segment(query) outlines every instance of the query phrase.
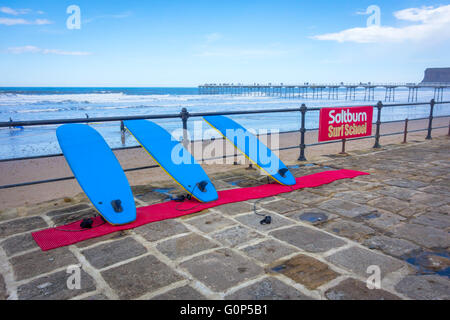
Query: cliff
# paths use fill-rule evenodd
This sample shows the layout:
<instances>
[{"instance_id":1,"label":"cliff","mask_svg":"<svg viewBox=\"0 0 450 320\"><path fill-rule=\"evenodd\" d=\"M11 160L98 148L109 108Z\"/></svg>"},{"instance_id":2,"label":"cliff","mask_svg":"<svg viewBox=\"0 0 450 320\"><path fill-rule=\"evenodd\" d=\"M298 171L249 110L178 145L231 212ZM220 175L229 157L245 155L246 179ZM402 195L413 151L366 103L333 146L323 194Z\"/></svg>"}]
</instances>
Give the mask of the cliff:
<instances>
[{"instance_id":1,"label":"cliff","mask_svg":"<svg viewBox=\"0 0 450 320\"><path fill-rule=\"evenodd\" d=\"M445 82L450 83L450 68L427 68L425 71L424 78L421 83L438 82Z\"/></svg>"}]
</instances>

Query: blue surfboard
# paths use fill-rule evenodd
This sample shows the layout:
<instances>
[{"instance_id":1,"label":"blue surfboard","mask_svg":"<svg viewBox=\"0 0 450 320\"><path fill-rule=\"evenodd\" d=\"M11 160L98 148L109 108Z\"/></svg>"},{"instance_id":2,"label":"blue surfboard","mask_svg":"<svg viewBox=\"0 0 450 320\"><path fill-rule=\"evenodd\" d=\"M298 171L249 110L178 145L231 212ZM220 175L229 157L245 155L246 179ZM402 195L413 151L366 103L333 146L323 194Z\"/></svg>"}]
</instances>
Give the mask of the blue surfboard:
<instances>
[{"instance_id":1,"label":"blue surfboard","mask_svg":"<svg viewBox=\"0 0 450 320\"><path fill-rule=\"evenodd\" d=\"M218 115L220 116L208 116L202 117L206 122L220 133L251 161L263 171L280 184L287 185L292 185L296 184L295 178L281 160L254 135L242 126L233 120L227 117Z\"/></svg>"},{"instance_id":2,"label":"blue surfboard","mask_svg":"<svg viewBox=\"0 0 450 320\"><path fill-rule=\"evenodd\" d=\"M125 174L116 157L103 138L96 130L89 126L84 124L66 124L59 127L56 132L57 138L62 151L73 173L79 184L85 193L99 213L106 221L113 225L120 225L129 223L136 220L136 207L131 189Z\"/></svg>"},{"instance_id":3,"label":"blue surfboard","mask_svg":"<svg viewBox=\"0 0 450 320\"><path fill-rule=\"evenodd\" d=\"M216 189L203 169L196 161L189 151L185 149L181 143L174 140L170 133L158 125L150 121L144 120L131 120L123 122L128 130L149 154L166 172L171 177L192 196L201 202L207 202L217 200L218 196Z\"/></svg>"}]
</instances>

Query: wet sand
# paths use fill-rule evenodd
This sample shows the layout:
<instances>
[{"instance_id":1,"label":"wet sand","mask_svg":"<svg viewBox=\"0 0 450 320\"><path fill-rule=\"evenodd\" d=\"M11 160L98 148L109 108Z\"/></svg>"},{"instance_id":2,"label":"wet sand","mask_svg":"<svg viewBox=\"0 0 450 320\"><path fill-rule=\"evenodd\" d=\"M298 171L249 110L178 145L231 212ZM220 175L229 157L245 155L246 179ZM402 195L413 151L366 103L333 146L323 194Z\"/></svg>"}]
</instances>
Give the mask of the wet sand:
<instances>
[{"instance_id":1,"label":"wet sand","mask_svg":"<svg viewBox=\"0 0 450 320\"><path fill-rule=\"evenodd\" d=\"M0 184L3 185L72 176L72 173L63 156L37 159L0 162ZM0 190L0 210L19 207L65 197L72 197L82 192L76 180L62 181ZM150 169L128 172L127 176L131 185L137 185L150 184L156 186L160 183L166 183L172 179L159 167ZM121 150L115 151L116 156L124 169L152 165L156 164L144 149ZM248 166L248 161L242 155L235 158L231 157L224 161L222 158L215 160L205 161L202 166L208 174L226 171L243 166ZM341 142L316 146L307 147L305 154L308 161L320 161L322 156L332 154L338 154L342 147ZM299 146L300 136L299 131L272 136L272 141L279 140L279 147ZM346 151L362 150L372 148L374 144L374 138L346 142ZM234 149L229 143L223 144L222 139L211 142L204 142L204 146L209 145L209 149L215 148L217 152L215 156L221 157L224 151L228 154L233 153ZM286 165L298 164L299 148L280 151L279 156ZM449 117L433 119L433 127L446 126L445 128L433 130L432 135L437 136L448 135ZM381 134L403 131L404 122L383 124L381 128ZM379 140L381 145L396 144L403 142L403 134L383 137ZM408 142L425 142L426 131L408 133ZM427 127L428 120L409 121L408 130L422 129ZM317 143L317 131L307 131L305 144ZM198 161L202 159L200 141L194 144L194 156ZM275 149L275 145L271 144L269 138L268 147ZM240 164L232 165L235 160ZM266 136L260 137L264 141ZM375 134L375 125L372 133Z\"/></svg>"}]
</instances>

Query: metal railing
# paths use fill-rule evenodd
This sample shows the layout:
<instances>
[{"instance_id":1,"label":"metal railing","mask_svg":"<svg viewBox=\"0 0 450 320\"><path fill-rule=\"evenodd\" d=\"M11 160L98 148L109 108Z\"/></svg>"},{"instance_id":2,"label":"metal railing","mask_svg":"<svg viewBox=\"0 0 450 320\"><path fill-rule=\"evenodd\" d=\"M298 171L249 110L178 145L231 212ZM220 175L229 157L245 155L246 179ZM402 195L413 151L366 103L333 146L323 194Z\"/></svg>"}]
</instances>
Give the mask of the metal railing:
<instances>
[{"instance_id":1,"label":"metal railing","mask_svg":"<svg viewBox=\"0 0 450 320\"><path fill-rule=\"evenodd\" d=\"M447 128L447 126L432 127L433 118L439 118L450 117L450 114L441 116L433 116L435 104L449 104L450 101L445 101L437 102L433 99L429 102L405 103L383 104L380 100L376 105L372 105L377 111L375 135L355 138L305 144L306 131L314 131L319 128L306 129L306 120L307 112L318 111L322 108L316 107L309 108L303 103L300 108L268 109L237 111L205 112L189 113L186 108L182 108L181 112L176 114L142 115L128 116L106 117L62 119L0 122L0 128L19 126L33 126L52 125L72 123L111 122L121 121L121 128L123 131L123 121L128 120L132 120L145 119L149 120L156 119L169 119L180 118L185 133L187 129L187 123L189 118L215 115L235 115L256 114L275 113L300 112L300 130L295 130L280 132L280 134L298 132L300 133L300 140L298 145L281 147L272 151L279 151L300 148L298 161L306 161L305 153L306 147L337 143L342 143L344 153L345 149L345 143L349 141L374 138L375 142L373 148L380 148L380 137L404 134L404 138L403 142L406 142L407 133L413 132L428 131L425 139L429 140L433 129ZM381 116L383 108L403 106L412 106L425 105L429 103L430 109L428 117L401 120L387 121L381 122ZM73 176L5 185L0 186L0 189L5 189L74 179ZM405 130L398 132L381 134L381 124L386 123L401 122L405 120ZM428 118L428 124L426 129L407 130L408 121L419 120L424 120ZM0 160L0 162L35 159L62 156L62 153L56 154L4 159ZM202 162L221 158L236 157L240 154L236 152L232 154L224 154L221 156L201 159ZM148 169L158 167L158 165L145 166L123 169L126 172ZM113 148L112 150L121 150L143 148L140 146L130 146L126 147ZM207 141L203 138L200 140L193 140L190 142ZM210 140L222 139L213 137ZM450 136L450 122L448 126Z\"/></svg>"}]
</instances>

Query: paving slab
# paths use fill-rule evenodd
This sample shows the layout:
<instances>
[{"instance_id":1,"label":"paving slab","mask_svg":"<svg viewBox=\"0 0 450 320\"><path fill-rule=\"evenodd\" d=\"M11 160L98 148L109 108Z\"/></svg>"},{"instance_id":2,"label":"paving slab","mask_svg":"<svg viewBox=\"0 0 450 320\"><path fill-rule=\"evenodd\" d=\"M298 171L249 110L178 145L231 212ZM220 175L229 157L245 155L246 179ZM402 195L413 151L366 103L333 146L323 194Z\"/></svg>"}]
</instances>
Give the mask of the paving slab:
<instances>
[{"instance_id":1,"label":"paving slab","mask_svg":"<svg viewBox=\"0 0 450 320\"><path fill-rule=\"evenodd\" d=\"M340 192L333 195L333 199L339 199L365 205L368 201L376 199L377 198L381 196L372 191L346 191L344 192Z\"/></svg>"},{"instance_id":2,"label":"paving slab","mask_svg":"<svg viewBox=\"0 0 450 320\"><path fill-rule=\"evenodd\" d=\"M216 232L211 235L214 239L221 243L225 246L233 247L238 246L249 241L255 240L263 237L261 234L251 229L238 225L239 226L232 227L222 230Z\"/></svg>"},{"instance_id":3,"label":"paving slab","mask_svg":"<svg viewBox=\"0 0 450 320\"><path fill-rule=\"evenodd\" d=\"M263 273L263 269L248 258L237 254L229 249L217 249L219 250L195 257L182 263L181 267L185 269L196 278L212 290L218 292L226 290L244 281L255 277Z\"/></svg>"},{"instance_id":4,"label":"paving slab","mask_svg":"<svg viewBox=\"0 0 450 320\"><path fill-rule=\"evenodd\" d=\"M63 300L72 298L87 292L94 291L96 290L96 284L92 277L83 270L80 271L80 289L69 289L67 283L71 275L64 270L63 270L34 280L21 286L17 290L19 300Z\"/></svg>"},{"instance_id":5,"label":"paving slab","mask_svg":"<svg viewBox=\"0 0 450 320\"><path fill-rule=\"evenodd\" d=\"M446 278L438 276L432 275L408 275L399 282L395 287L396 290L412 299L421 300L450 300L450 281Z\"/></svg>"},{"instance_id":6,"label":"paving slab","mask_svg":"<svg viewBox=\"0 0 450 320\"><path fill-rule=\"evenodd\" d=\"M409 213L411 208L408 202L396 199L396 198L385 196L386 197L378 198L376 199L368 202L370 206L388 211L394 213L398 213L403 210L408 209ZM411 213L414 214L415 212Z\"/></svg>"},{"instance_id":7,"label":"paving slab","mask_svg":"<svg viewBox=\"0 0 450 320\"><path fill-rule=\"evenodd\" d=\"M171 198L167 195L159 192L150 191L143 194L140 194L136 195L136 198L150 205L153 204L163 202L168 200Z\"/></svg>"},{"instance_id":8,"label":"paving slab","mask_svg":"<svg viewBox=\"0 0 450 320\"><path fill-rule=\"evenodd\" d=\"M420 191L425 192L431 194L440 194L448 196L450 192L450 187L448 187L450 184L448 180L446 179L444 179L439 181L439 180L434 182L433 185L430 185L426 187L420 189ZM443 182L443 185L440 184L440 182Z\"/></svg>"},{"instance_id":9,"label":"paving slab","mask_svg":"<svg viewBox=\"0 0 450 320\"><path fill-rule=\"evenodd\" d=\"M358 220L363 222L373 228L379 229L385 231L399 224L408 218L402 216L398 214L391 213L384 210L378 210L371 214L358 217Z\"/></svg>"},{"instance_id":10,"label":"paving slab","mask_svg":"<svg viewBox=\"0 0 450 320\"><path fill-rule=\"evenodd\" d=\"M305 205L293 201L287 200L279 200L267 203L261 205L262 208L268 210L273 211L280 214L284 214L296 210L302 209L306 207Z\"/></svg>"},{"instance_id":11,"label":"paving slab","mask_svg":"<svg viewBox=\"0 0 450 320\"><path fill-rule=\"evenodd\" d=\"M231 203L215 207L215 209L225 214L230 215L236 215L242 213L249 212L253 211L253 205L249 203L245 202L234 202L236 203Z\"/></svg>"},{"instance_id":12,"label":"paving slab","mask_svg":"<svg viewBox=\"0 0 450 320\"><path fill-rule=\"evenodd\" d=\"M152 255L149 255L101 272L101 274L110 287L117 293L120 299L131 299L136 298L146 293L151 292L178 281L183 280L183 277Z\"/></svg>"},{"instance_id":13,"label":"paving slab","mask_svg":"<svg viewBox=\"0 0 450 320\"><path fill-rule=\"evenodd\" d=\"M82 251L83 256L84 255L91 265L98 269L101 269L119 262L135 257L145 254L147 250L144 246L132 238L128 237L126 238L102 244L96 246Z\"/></svg>"},{"instance_id":14,"label":"paving slab","mask_svg":"<svg viewBox=\"0 0 450 320\"><path fill-rule=\"evenodd\" d=\"M411 253L411 252L419 250L421 247L418 246L409 241L401 239L394 238L383 235L378 235L365 240L364 245L371 249L376 249L382 251L387 254L395 257L400 258Z\"/></svg>"},{"instance_id":15,"label":"paving slab","mask_svg":"<svg viewBox=\"0 0 450 320\"><path fill-rule=\"evenodd\" d=\"M313 290L326 283L336 278L339 274L334 271L326 264L318 260L308 256L300 254L287 260L282 261L271 266L268 271L282 274L303 285L309 289Z\"/></svg>"},{"instance_id":16,"label":"paving slab","mask_svg":"<svg viewBox=\"0 0 450 320\"><path fill-rule=\"evenodd\" d=\"M15 280L22 280L36 276L42 273L46 273L62 267L78 263L77 259L67 247L63 247L43 252L39 249L22 255L12 257L10 261L14 272Z\"/></svg>"},{"instance_id":17,"label":"paving slab","mask_svg":"<svg viewBox=\"0 0 450 320\"><path fill-rule=\"evenodd\" d=\"M434 227L440 229L446 229L450 227L450 218L448 214L443 214L436 212L427 212L410 220L411 223Z\"/></svg>"},{"instance_id":18,"label":"paving slab","mask_svg":"<svg viewBox=\"0 0 450 320\"><path fill-rule=\"evenodd\" d=\"M385 181L386 184L393 186L406 188L411 189L415 189L422 188L428 185L429 184L423 183L423 182L411 179L393 179Z\"/></svg>"},{"instance_id":19,"label":"paving slab","mask_svg":"<svg viewBox=\"0 0 450 320\"><path fill-rule=\"evenodd\" d=\"M376 194L379 194L379 196L389 196L400 200L407 201L411 200L412 196L418 192L418 191L411 189L403 188L392 186L386 186L376 191Z\"/></svg>"},{"instance_id":20,"label":"paving slab","mask_svg":"<svg viewBox=\"0 0 450 320\"><path fill-rule=\"evenodd\" d=\"M166 220L158 221L141 226L133 230L138 234L139 234L149 241L156 241L179 234L186 233L190 231L184 225L177 221L173 219L168 219Z\"/></svg>"},{"instance_id":21,"label":"paving slab","mask_svg":"<svg viewBox=\"0 0 450 320\"><path fill-rule=\"evenodd\" d=\"M321 202L326 200L327 198L317 194L310 192L306 189L299 189L301 190L297 190L286 193L281 194L278 196L301 204L310 205Z\"/></svg>"},{"instance_id":22,"label":"paving slab","mask_svg":"<svg viewBox=\"0 0 450 320\"><path fill-rule=\"evenodd\" d=\"M272 263L277 260L283 257L294 253L296 250L286 245L281 242L271 239L269 239L254 245L252 245L239 249L247 254L247 255L267 264Z\"/></svg>"},{"instance_id":23,"label":"paving slab","mask_svg":"<svg viewBox=\"0 0 450 320\"><path fill-rule=\"evenodd\" d=\"M338 266L348 270L362 277L368 277L372 274L367 273L367 267L374 265L379 267L381 272L381 277L383 277L387 274L397 270L405 266L405 263L391 257L368 250L357 247L351 247L337 252L327 257L326 260Z\"/></svg>"},{"instance_id":24,"label":"paving slab","mask_svg":"<svg viewBox=\"0 0 450 320\"><path fill-rule=\"evenodd\" d=\"M405 239L426 247L429 248L445 248L450 246L450 239L448 231L444 231L433 227L427 226L411 223L406 223L393 228L393 232L397 237Z\"/></svg>"},{"instance_id":25,"label":"paving slab","mask_svg":"<svg viewBox=\"0 0 450 320\"><path fill-rule=\"evenodd\" d=\"M20 235L11 237L5 240L1 243L1 245L5 251L6 255L9 256L20 253L24 251L35 249L39 248L38 247L31 234L32 233L26 233Z\"/></svg>"},{"instance_id":26,"label":"paving slab","mask_svg":"<svg viewBox=\"0 0 450 320\"><path fill-rule=\"evenodd\" d=\"M371 228L361 223L351 221L343 220L338 220L327 223L324 228L330 232L340 236L360 242L370 236L375 234L375 231Z\"/></svg>"},{"instance_id":27,"label":"paving slab","mask_svg":"<svg viewBox=\"0 0 450 320\"><path fill-rule=\"evenodd\" d=\"M257 282L245 287L225 296L225 300L312 300L312 298L305 295L293 287L289 286L277 279L272 277L268 277L270 278L265 278Z\"/></svg>"},{"instance_id":28,"label":"paving slab","mask_svg":"<svg viewBox=\"0 0 450 320\"><path fill-rule=\"evenodd\" d=\"M360 180L355 180L353 179L349 180L343 180L341 186L346 187L351 190L358 191L359 193L364 192L366 192L366 194L370 194L373 191L383 186L384 185L378 182L370 181L366 180L368 179ZM361 171L365 171L363 168Z\"/></svg>"},{"instance_id":29,"label":"paving slab","mask_svg":"<svg viewBox=\"0 0 450 320\"><path fill-rule=\"evenodd\" d=\"M207 298L202 294L188 285L186 285L169 291L151 298L151 300L171 300L169 301L178 300L206 300Z\"/></svg>"},{"instance_id":30,"label":"paving slab","mask_svg":"<svg viewBox=\"0 0 450 320\"><path fill-rule=\"evenodd\" d=\"M189 256L200 252L206 250L216 248L219 246L210 240L204 237L197 234L192 233L178 237L169 239L159 243L156 248L158 250L169 258L174 260L183 257Z\"/></svg>"},{"instance_id":31,"label":"paving slab","mask_svg":"<svg viewBox=\"0 0 450 320\"><path fill-rule=\"evenodd\" d=\"M333 236L321 231L301 226L297 226L284 229L272 231L270 234L271 235L278 239L286 242L299 248L309 252L324 252L329 250L333 248L337 248L342 246L346 244L346 242Z\"/></svg>"},{"instance_id":32,"label":"paving slab","mask_svg":"<svg viewBox=\"0 0 450 320\"><path fill-rule=\"evenodd\" d=\"M336 193L347 191L348 191L348 187L344 185L342 185L342 181L336 181L317 187L311 188L307 188L308 191L312 193L320 195L327 198L332 196Z\"/></svg>"},{"instance_id":33,"label":"paving slab","mask_svg":"<svg viewBox=\"0 0 450 320\"><path fill-rule=\"evenodd\" d=\"M99 243L111 240L115 240L122 239L132 234L134 232L131 230L123 230L115 232L106 235L86 240L75 244L78 248L85 248L89 246L92 246Z\"/></svg>"},{"instance_id":34,"label":"paving slab","mask_svg":"<svg viewBox=\"0 0 450 320\"><path fill-rule=\"evenodd\" d=\"M229 226L236 224L235 222L225 216L221 213L209 213L202 216L187 220L186 223L191 225L195 227L201 231L207 233L213 232L223 228Z\"/></svg>"},{"instance_id":35,"label":"paving slab","mask_svg":"<svg viewBox=\"0 0 450 320\"><path fill-rule=\"evenodd\" d=\"M317 207L320 209L325 210L345 217L352 218L361 215L368 214L377 210L375 208L339 199L332 199L321 203Z\"/></svg>"},{"instance_id":36,"label":"paving slab","mask_svg":"<svg viewBox=\"0 0 450 320\"><path fill-rule=\"evenodd\" d=\"M330 300L399 300L399 297L391 293L381 289L369 289L365 283L361 281L351 278L349 278L344 280L337 285L327 290L325 293L326 298Z\"/></svg>"},{"instance_id":37,"label":"paving slab","mask_svg":"<svg viewBox=\"0 0 450 320\"><path fill-rule=\"evenodd\" d=\"M36 229L48 227L48 225L43 218L38 216L33 217L21 218L1 223L0 224L0 238L8 237L9 236L24 232L29 231Z\"/></svg>"}]
</instances>

